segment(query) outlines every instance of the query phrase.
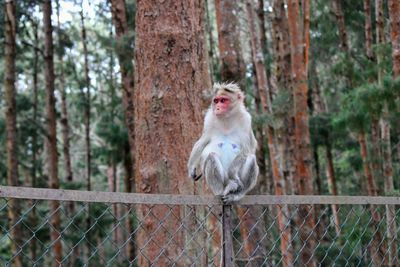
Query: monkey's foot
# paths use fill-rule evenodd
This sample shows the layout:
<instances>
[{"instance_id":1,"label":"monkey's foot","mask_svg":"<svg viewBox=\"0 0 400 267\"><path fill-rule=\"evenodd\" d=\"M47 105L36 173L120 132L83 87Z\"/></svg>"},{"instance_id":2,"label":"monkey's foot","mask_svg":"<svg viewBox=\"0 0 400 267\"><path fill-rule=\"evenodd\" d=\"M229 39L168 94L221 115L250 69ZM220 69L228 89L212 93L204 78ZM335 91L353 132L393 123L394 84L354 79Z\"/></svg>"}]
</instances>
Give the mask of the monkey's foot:
<instances>
[{"instance_id":1,"label":"monkey's foot","mask_svg":"<svg viewBox=\"0 0 400 267\"><path fill-rule=\"evenodd\" d=\"M222 202L226 205L227 204L231 204L233 202L240 200L246 194L243 191L239 190L238 190L234 192L231 192L228 194L222 196L221 198Z\"/></svg>"},{"instance_id":2,"label":"monkey's foot","mask_svg":"<svg viewBox=\"0 0 400 267\"><path fill-rule=\"evenodd\" d=\"M221 199L224 205L226 205L230 204L235 201L235 195L229 194L227 195L225 195L221 196Z\"/></svg>"},{"instance_id":3,"label":"monkey's foot","mask_svg":"<svg viewBox=\"0 0 400 267\"><path fill-rule=\"evenodd\" d=\"M228 184L226 186L224 190L223 195L236 194L241 193L239 192L243 191L243 185L240 180L230 180Z\"/></svg>"}]
</instances>

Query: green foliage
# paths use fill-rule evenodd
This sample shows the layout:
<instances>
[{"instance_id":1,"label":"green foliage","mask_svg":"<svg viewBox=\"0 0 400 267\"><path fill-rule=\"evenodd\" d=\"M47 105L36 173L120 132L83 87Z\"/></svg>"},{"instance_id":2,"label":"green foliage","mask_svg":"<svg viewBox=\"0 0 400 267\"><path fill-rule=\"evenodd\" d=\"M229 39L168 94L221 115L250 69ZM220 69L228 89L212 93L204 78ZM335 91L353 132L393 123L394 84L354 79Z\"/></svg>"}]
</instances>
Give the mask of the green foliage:
<instances>
[{"instance_id":1,"label":"green foliage","mask_svg":"<svg viewBox=\"0 0 400 267\"><path fill-rule=\"evenodd\" d=\"M332 133L332 121L331 114L329 113L321 113L310 118L310 124L309 122L311 138L312 141L314 146L327 145L328 142Z\"/></svg>"},{"instance_id":2,"label":"green foliage","mask_svg":"<svg viewBox=\"0 0 400 267\"><path fill-rule=\"evenodd\" d=\"M113 123L111 119L109 114L102 116L102 117L96 127L96 134L104 141L106 145L99 146L94 149L95 155L97 155L102 162L107 162L111 158L116 163L122 161L124 154L120 152L123 151L128 141L127 131L125 127L120 124Z\"/></svg>"},{"instance_id":3,"label":"green foliage","mask_svg":"<svg viewBox=\"0 0 400 267\"><path fill-rule=\"evenodd\" d=\"M69 34L70 33L66 30L62 28L60 28L56 31L58 36L57 40L57 44L55 47L55 51L58 56L63 56L67 53L67 49L72 49L74 45L74 42Z\"/></svg>"},{"instance_id":4,"label":"green foliage","mask_svg":"<svg viewBox=\"0 0 400 267\"><path fill-rule=\"evenodd\" d=\"M399 88L400 86L399 79L394 80L387 76L384 80L383 86L380 87L377 83L366 83L343 95L343 98L341 104L342 110L337 115L334 121L335 128L347 127L352 131L358 132L362 131L366 132L369 128L372 120L378 120L382 115L384 104L387 103L390 110L395 110L397 102L396 100L399 96Z\"/></svg>"}]
</instances>

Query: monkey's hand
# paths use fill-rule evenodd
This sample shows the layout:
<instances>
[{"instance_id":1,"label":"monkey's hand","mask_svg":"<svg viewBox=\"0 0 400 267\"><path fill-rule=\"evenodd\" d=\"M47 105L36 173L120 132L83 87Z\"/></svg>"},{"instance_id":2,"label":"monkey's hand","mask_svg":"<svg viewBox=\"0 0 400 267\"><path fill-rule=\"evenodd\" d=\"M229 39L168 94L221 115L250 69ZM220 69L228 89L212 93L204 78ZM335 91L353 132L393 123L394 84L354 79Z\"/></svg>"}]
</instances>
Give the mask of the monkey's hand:
<instances>
[{"instance_id":1,"label":"monkey's hand","mask_svg":"<svg viewBox=\"0 0 400 267\"><path fill-rule=\"evenodd\" d=\"M243 189L243 185L241 181L237 178L236 180L231 179L225 188L225 189L222 196L221 197L222 202L226 205L226 204L230 204L233 202L238 200L243 197L244 194Z\"/></svg>"},{"instance_id":2,"label":"monkey's hand","mask_svg":"<svg viewBox=\"0 0 400 267\"><path fill-rule=\"evenodd\" d=\"M190 167L189 170L189 177L190 177L195 181L199 180L202 177L202 173L197 174L199 173L197 173L197 168L195 167Z\"/></svg>"},{"instance_id":3,"label":"monkey's hand","mask_svg":"<svg viewBox=\"0 0 400 267\"><path fill-rule=\"evenodd\" d=\"M225 195L221 196L221 199L224 205L228 205L231 204L236 201L240 200L244 195L243 193L232 193Z\"/></svg>"}]
</instances>

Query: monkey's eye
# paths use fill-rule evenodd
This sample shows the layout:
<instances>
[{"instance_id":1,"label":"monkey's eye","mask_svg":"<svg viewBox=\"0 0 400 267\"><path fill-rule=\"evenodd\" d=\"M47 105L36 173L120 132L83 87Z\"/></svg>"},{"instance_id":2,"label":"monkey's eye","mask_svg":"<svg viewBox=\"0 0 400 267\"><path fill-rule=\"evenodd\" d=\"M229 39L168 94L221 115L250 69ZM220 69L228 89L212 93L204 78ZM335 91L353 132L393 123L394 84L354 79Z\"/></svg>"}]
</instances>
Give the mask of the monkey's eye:
<instances>
[{"instance_id":1,"label":"monkey's eye","mask_svg":"<svg viewBox=\"0 0 400 267\"><path fill-rule=\"evenodd\" d=\"M213 99L214 104L223 103L225 103L229 101L229 98L221 97L217 97Z\"/></svg>"}]
</instances>

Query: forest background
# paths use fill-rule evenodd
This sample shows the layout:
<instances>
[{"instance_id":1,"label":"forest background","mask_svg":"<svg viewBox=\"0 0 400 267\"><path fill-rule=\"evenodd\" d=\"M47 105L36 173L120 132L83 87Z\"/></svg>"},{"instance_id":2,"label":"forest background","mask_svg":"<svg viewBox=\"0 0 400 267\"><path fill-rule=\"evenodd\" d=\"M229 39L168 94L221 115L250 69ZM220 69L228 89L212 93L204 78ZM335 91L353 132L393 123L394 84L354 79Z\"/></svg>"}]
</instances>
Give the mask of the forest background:
<instances>
[{"instance_id":1,"label":"forest background","mask_svg":"<svg viewBox=\"0 0 400 267\"><path fill-rule=\"evenodd\" d=\"M253 125L259 145L257 155L260 168L259 184L252 194L399 195L400 149L400 79L400 4L395 0L342 1L338 0L266 1L148 1L119 0L105 1L60 1L5 1L0 4L0 79L5 82L0 84L0 185L6 185L123 192L192 194L205 194L204 184L194 184L187 176L186 164L191 147L201 133L204 111L210 102L209 91L213 82L237 82L246 93L246 105L253 117Z\"/></svg>"}]
</instances>

